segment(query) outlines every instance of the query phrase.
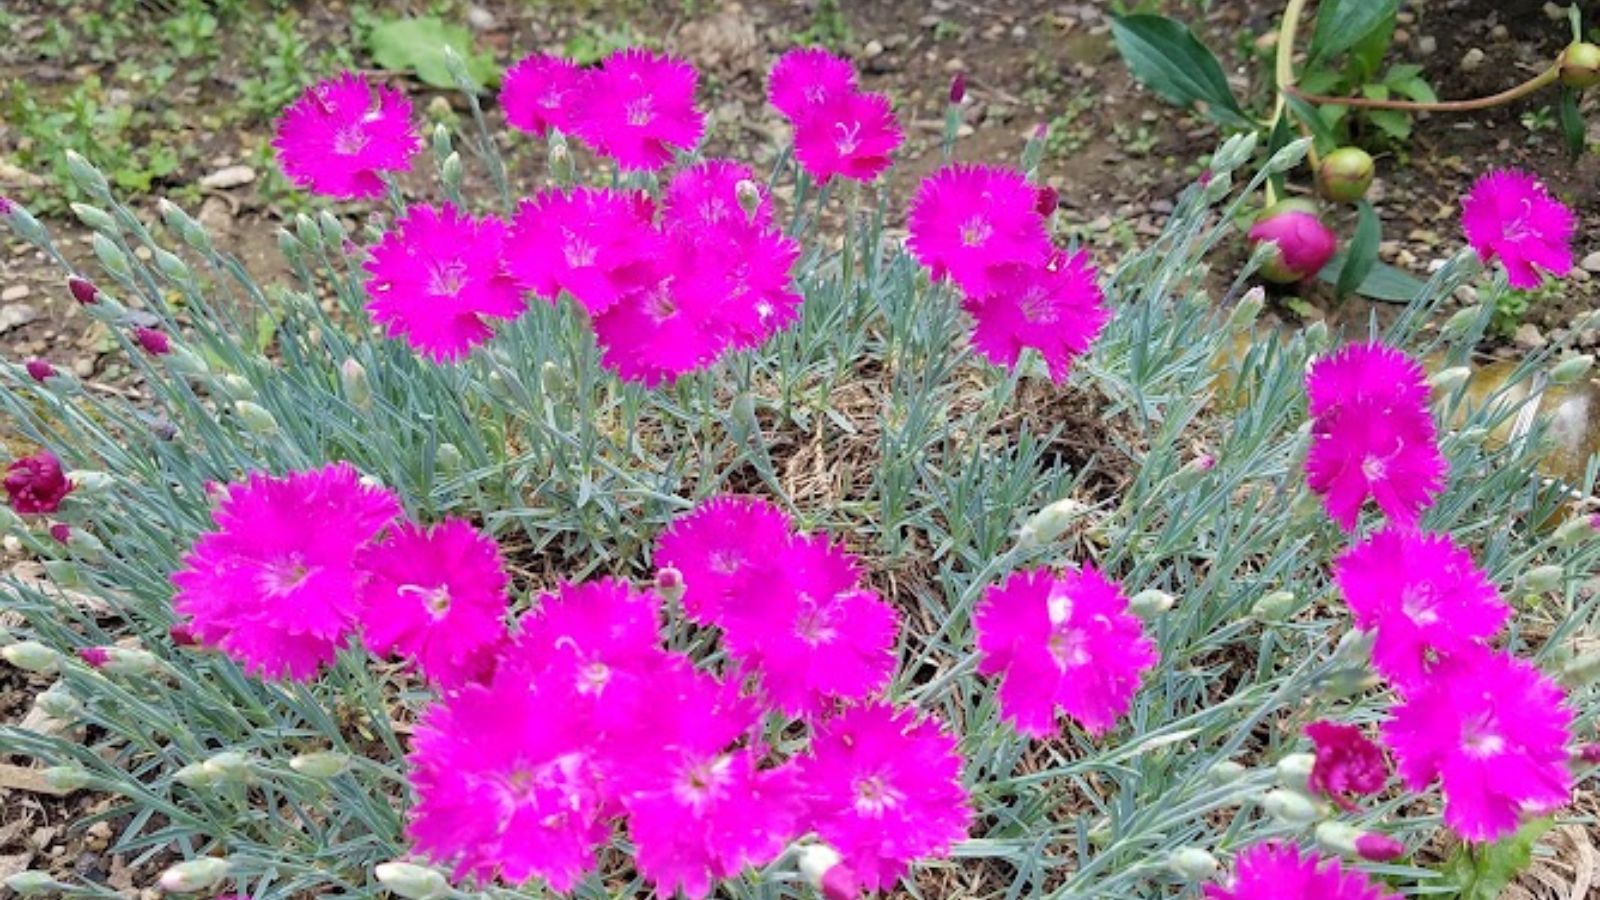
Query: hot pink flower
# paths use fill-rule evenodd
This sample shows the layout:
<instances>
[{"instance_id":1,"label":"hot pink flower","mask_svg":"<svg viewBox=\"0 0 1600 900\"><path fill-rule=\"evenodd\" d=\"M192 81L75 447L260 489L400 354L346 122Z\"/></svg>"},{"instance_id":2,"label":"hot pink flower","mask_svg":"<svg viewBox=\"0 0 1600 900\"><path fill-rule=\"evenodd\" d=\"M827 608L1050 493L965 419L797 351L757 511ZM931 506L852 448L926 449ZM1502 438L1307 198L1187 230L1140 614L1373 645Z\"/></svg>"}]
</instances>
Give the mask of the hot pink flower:
<instances>
[{"instance_id":1,"label":"hot pink flower","mask_svg":"<svg viewBox=\"0 0 1600 900\"><path fill-rule=\"evenodd\" d=\"M1002 712L1024 733L1044 738L1058 732L1055 709L1059 706L1092 734L1104 733L1129 708L1142 674L1156 663L1157 655L1139 620L1128 612L1128 602L1118 586L1087 564L1056 577L1044 569L1015 572L1001 585L989 587L974 615L977 647L983 655L979 673L1004 675L999 693Z\"/></svg>"},{"instance_id":2,"label":"hot pink flower","mask_svg":"<svg viewBox=\"0 0 1600 900\"><path fill-rule=\"evenodd\" d=\"M490 685L470 684L428 709L414 736L410 778L417 800L410 813L409 833L417 850L440 862L456 861L458 874L518 883L540 876L556 891L569 891L595 864L595 851L609 836L601 784L589 746L592 736L587 714L575 695L526 678L520 672L501 670Z\"/></svg>"},{"instance_id":3,"label":"hot pink flower","mask_svg":"<svg viewBox=\"0 0 1600 900\"><path fill-rule=\"evenodd\" d=\"M600 152L615 159L623 170L657 170L672 160L674 150L691 150L698 143L704 127L704 117L693 105L698 73L689 63L637 47L612 52L590 76L582 107L576 113L575 131Z\"/></svg>"},{"instance_id":4,"label":"hot pink flower","mask_svg":"<svg viewBox=\"0 0 1600 900\"><path fill-rule=\"evenodd\" d=\"M418 350L441 362L459 360L494 333L484 318L513 319L525 309L520 291L501 261L507 228L493 216L477 220L447 204L440 209L422 205L411 206L373 250L364 267L371 274L367 281L368 307L375 321L385 326L389 337L401 337Z\"/></svg>"},{"instance_id":5,"label":"hot pink flower","mask_svg":"<svg viewBox=\"0 0 1600 900\"><path fill-rule=\"evenodd\" d=\"M938 278L951 277L967 294L981 296L990 291L989 268L1005 264L1042 265L1052 251L1043 218L1035 211L1036 191L1019 171L1003 168L959 163L945 166L923 181L909 213L909 247L913 255Z\"/></svg>"},{"instance_id":6,"label":"hot pink flower","mask_svg":"<svg viewBox=\"0 0 1600 900\"><path fill-rule=\"evenodd\" d=\"M981 295L965 295L962 305L975 320L972 342L978 353L993 363L1015 369L1025 348L1035 349L1044 358L1053 382L1065 381L1073 361L1087 351L1110 317L1086 251L1067 257L1057 254L1048 265L1012 265L990 268L986 279L988 291Z\"/></svg>"},{"instance_id":7,"label":"hot pink flower","mask_svg":"<svg viewBox=\"0 0 1600 900\"><path fill-rule=\"evenodd\" d=\"M356 614L360 574L355 567L356 552L401 510L397 498L387 490L363 485L355 468L345 462L277 477L255 472L246 483L232 485L214 511L215 529L200 536L184 559L184 568L171 577L177 589L173 609L190 619L194 634L202 642L215 645L261 676L305 679L334 658L348 634Z\"/></svg>"},{"instance_id":8,"label":"hot pink flower","mask_svg":"<svg viewBox=\"0 0 1600 900\"><path fill-rule=\"evenodd\" d=\"M1315 762L1308 781L1312 790L1324 794L1349 812L1356 808L1347 795L1365 796L1382 791L1389 774L1389 765L1383 749L1366 737L1358 727L1327 721L1316 721L1305 727L1305 734L1315 743Z\"/></svg>"},{"instance_id":9,"label":"hot pink flower","mask_svg":"<svg viewBox=\"0 0 1600 900\"><path fill-rule=\"evenodd\" d=\"M674 276L673 292L688 307L709 310L701 327L717 346L717 356L725 345L743 349L755 347L795 321L802 299L795 289L791 271L799 256L800 244L774 230L758 231L752 229L741 233L726 231L718 235L719 243L707 243L704 237L675 236L676 255L669 263Z\"/></svg>"},{"instance_id":10,"label":"hot pink flower","mask_svg":"<svg viewBox=\"0 0 1600 900\"><path fill-rule=\"evenodd\" d=\"M807 122L815 111L836 99L856 91L856 73L849 62L820 47L790 50L782 55L772 69L769 77L768 94L771 103L795 124Z\"/></svg>"},{"instance_id":11,"label":"hot pink flower","mask_svg":"<svg viewBox=\"0 0 1600 900\"><path fill-rule=\"evenodd\" d=\"M854 557L821 536L805 536L763 548L770 557L745 593L728 599L723 612L724 640L730 654L760 675L762 692L771 704L792 715L815 716L829 711L837 700L863 699L885 686L895 665L896 612L873 591L859 587L861 574Z\"/></svg>"},{"instance_id":12,"label":"hot pink flower","mask_svg":"<svg viewBox=\"0 0 1600 900\"><path fill-rule=\"evenodd\" d=\"M38 358L32 358L26 362L25 369L30 377L37 382L43 384L58 373L48 361Z\"/></svg>"},{"instance_id":13,"label":"hot pink flower","mask_svg":"<svg viewBox=\"0 0 1600 900\"><path fill-rule=\"evenodd\" d=\"M407 171L421 143L412 126L410 102L398 91L380 86L375 100L372 90L359 74L348 71L310 87L280 117L274 142L284 171L298 186L341 199L382 196L385 188L381 173Z\"/></svg>"},{"instance_id":14,"label":"hot pink flower","mask_svg":"<svg viewBox=\"0 0 1600 900\"><path fill-rule=\"evenodd\" d=\"M21 514L48 514L56 512L74 488L57 459L50 451L42 451L16 460L7 467L4 483L9 502L14 511Z\"/></svg>"},{"instance_id":15,"label":"hot pink flower","mask_svg":"<svg viewBox=\"0 0 1600 900\"><path fill-rule=\"evenodd\" d=\"M1443 534L1423 534L1387 527L1344 553L1335 564L1334 576L1360 628L1376 630L1373 658L1376 669L1407 693L1430 681L1430 668L1436 659L1465 650L1496 633L1511 613L1486 575L1475 565L1469 553Z\"/></svg>"},{"instance_id":16,"label":"hot pink flower","mask_svg":"<svg viewBox=\"0 0 1600 900\"><path fill-rule=\"evenodd\" d=\"M506 70L500 96L507 121L517 129L543 136L552 129L559 131L571 131L587 85L587 73L571 60L547 54L531 54Z\"/></svg>"},{"instance_id":17,"label":"hot pink flower","mask_svg":"<svg viewBox=\"0 0 1600 900\"><path fill-rule=\"evenodd\" d=\"M1255 242L1270 242L1276 246L1276 254L1261 267L1260 273L1269 280L1286 283L1299 281L1317 274L1337 251L1337 236L1312 211L1298 208L1268 210L1249 230L1248 237Z\"/></svg>"},{"instance_id":18,"label":"hot pink flower","mask_svg":"<svg viewBox=\"0 0 1600 900\"><path fill-rule=\"evenodd\" d=\"M1402 351L1377 342L1349 343L1333 353L1318 359L1311 365L1306 381L1310 417L1316 418L1328 414L1347 404L1359 402L1377 402L1387 406L1408 409L1425 409L1429 398L1429 390L1424 369L1420 363Z\"/></svg>"},{"instance_id":19,"label":"hot pink flower","mask_svg":"<svg viewBox=\"0 0 1600 900\"><path fill-rule=\"evenodd\" d=\"M1321 496L1329 516L1347 531L1354 528L1364 505L1370 497L1394 525L1412 528L1443 487L1448 466L1437 446L1433 422L1427 410L1392 405L1381 401L1356 400L1314 420L1311 445L1305 464L1308 487Z\"/></svg>"},{"instance_id":20,"label":"hot pink flower","mask_svg":"<svg viewBox=\"0 0 1600 900\"><path fill-rule=\"evenodd\" d=\"M649 285L626 294L592 321L601 352L603 365L625 380L639 381L650 388L712 364L727 348L727 338L718 327L722 298L710 291L680 291L674 278L669 274Z\"/></svg>"},{"instance_id":21,"label":"hot pink flower","mask_svg":"<svg viewBox=\"0 0 1600 900\"><path fill-rule=\"evenodd\" d=\"M506 243L506 267L522 286L555 304L563 290L574 297L592 316L605 312L624 294L640 289L656 278L655 259L660 253L660 236L652 224L653 206L646 196L580 186L569 191L549 189L521 202Z\"/></svg>"},{"instance_id":22,"label":"hot pink flower","mask_svg":"<svg viewBox=\"0 0 1600 900\"><path fill-rule=\"evenodd\" d=\"M788 542L793 524L780 510L756 497L718 496L705 501L688 514L678 518L660 535L655 556L657 566L672 566L682 575L684 588L682 601L687 617L700 624L720 624L730 599L754 590L756 578L769 574L774 550Z\"/></svg>"},{"instance_id":23,"label":"hot pink flower","mask_svg":"<svg viewBox=\"0 0 1600 900\"><path fill-rule=\"evenodd\" d=\"M1384 738L1397 757L1399 772L1409 788L1421 791L1437 778L1441 783L1445 823L1469 842L1495 841L1516 831L1521 813L1543 814L1569 802L1573 781L1567 751L1573 714L1560 687L1531 664L1485 648L1472 648L1442 662L1404 702L1394 707L1383 729Z\"/></svg>"},{"instance_id":24,"label":"hot pink flower","mask_svg":"<svg viewBox=\"0 0 1600 900\"><path fill-rule=\"evenodd\" d=\"M1246 848L1235 860L1235 872L1228 886L1208 885L1204 888L1207 900L1400 900L1400 896L1373 884L1361 872L1344 870L1338 860L1323 858L1314 853L1304 853L1292 845L1270 842Z\"/></svg>"},{"instance_id":25,"label":"hot pink flower","mask_svg":"<svg viewBox=\"0 0 1600 900\"><path fill-rule=\"evenodd\" d=\"M1497 258L1504 264L1511 286L1527 289L1538 287L1542 280L1540 268L1559 277L1567 274L1572 266L1571 244L1576 226L1575 216L1569 208L1549 194L1545 186L1532 176L1518 171L1497 170L1481 175L1463 201L1463 226L1470 244L1485 263Z\"/></svg>"},{"instance_id":26,"label":"hot pink flower","mask_svg":"<svg viewBox=\"0 0 1600 900\"><path fill-rule=\"evenodd\" d=\"M663 231L697 239L716 239L767 230L772 224L772 205L767 191L757 183L754 174L747 166L730 160L711 159L677 170L665 189L662 217ZM747 217L738 200L736 187L743 180L757 185L760 201L753 217Z\"/></svg>"},{"instance_id":27,"label":"hot pink flower","mask_svg":"<svg viewBox=\"0 0 1600 900\"><path fill-rule=\"evenodd\" d=\"M891 155L904 140L887 96L850 91L828 99L825 103L812 109L807 118L798 121L795 134L795 155L802 168L820 182L825 182L836 175L860 181L871 181L891 164Z\"/></svg>"},{"instance_id":28,"label":"hot pink flower","mask_svg":"<svg viewBox=\"0 0 1600 900\"><path fill-rule=\"evenodd\" d=\"M491 673L497 651L506 638L505 624L507 575L503 572L496 543L464 520L448 519L430 528L407 522L398 526L382 541L365 548L356 559L367 578L361 592L360 618L365 642L374 653L382 655L397 652L414 661L428 679L443 688L455 688Z\"/></svg>"},{"instance_id":29,"label":"hot pink flower","mask_svg":"<svg viewBox=\"0 0 1600 900\"><path fill-rule=\"evenodd\" d=\"M971 818L967 793L961 783L961 763L956 740L944 733L934 719L919 720L914 709L896 709L882 702L853 707L820 724L807 754L797 759L797 782L805 795L807 822L821 839L838 851L864 891L888 890L918 858L946 856L952 844L966 837Z\"/></svg>"},{"instance_id":30,"label":"hot pink flower","mask_svg":"<svg viewBox=\"0 0 1600 900\"><path fill-rule=\"evenodd\" d=\"M792 769L761 770L759 747L733 748L759 726L759 709L735 690L686 665L663 671L649 690L655 698L638 730L652 750L619 754L613 774L637 849L634 858L641 874L655 886L657 897L683 895L694 900L709 895L714 880L731 877L745 867L770 863L798 832L799 805Z\"/></svg>"}]
</instances>

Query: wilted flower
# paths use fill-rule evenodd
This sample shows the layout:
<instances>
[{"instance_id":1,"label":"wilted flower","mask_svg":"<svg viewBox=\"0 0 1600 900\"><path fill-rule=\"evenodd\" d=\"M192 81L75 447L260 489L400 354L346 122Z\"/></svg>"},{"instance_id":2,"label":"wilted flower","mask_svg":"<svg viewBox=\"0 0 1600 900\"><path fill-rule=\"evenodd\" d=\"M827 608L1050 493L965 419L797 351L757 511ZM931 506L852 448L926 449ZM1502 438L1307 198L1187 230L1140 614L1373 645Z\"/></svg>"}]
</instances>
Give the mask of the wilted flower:
<instances>
[{"instance_id":1,"label":"wilted flower","mask_svg":"<svg viewBox=\"0 0 1600 900\"><path fill-rule=\"evenodd\" d=\"M1575 216L1569 208L1549 194L1544 185L1531 175L1513 170L1493 170L1480 177L1463 200L1462 226L1473 249L1485 263L1498 258L1506 268L1509 283L1514 287L1529 289L1538 287L1542 280L1541 269L1559 277L1567 274L1572 266L1571 244L1576 226Z\"/></svg>"},{"instance_id":2,"label":"wilted flower","mask_svg":"<svg viewBox=\"0 0 1600 900\"><path fill-rule=\"evenodd\" d=\"M305 679L334 657L350 631L357 610L360 575L354 564L358 550L400 511L398 500L389 491L363 484L357 471L346 462L275 477L257 471L245 483L232 485L214 512L215 528L198 538L171 579L178 590L172 604L179 614L189 616L194 636L204 643L215 645L261 676Z\"/></svg>"},{"instance_id":3,"label":"wilted flower","mask_svg":"<svg viewBox=\"0 0 1600 900\"><path fill-rule=\"evenodd\" d=\"M395 527L384 539L362 550L356 560L366 579L361 590L360 620L365 644L376 654L398 653L414 661L426 678L444 688L453 688L491 673L497 649L505 640L506 587L509 579L502 568L496 543L464 520L448 519L429 528L408 522Z\"/></svg>"},{"instance_id":4,"label":"wilted flower","mask_svg":"<svg viewBox=\"0 0 1600 900\"><path fill-rule=\"evenodd\" d=\"M985 280L988 289L983 294L967 294L962 305L975 321L972 342L978 353L993 363L1015 368L1024 349L1033 348L1044 358L1052 381L1065 381L1073 361L1088 350L1110 317L1086 251L1069 256L1055 254L1046 265L1012 265L991 267Z\"/></svg>"},{"instance_id":5,"label":"wilted flower","mask_svg":"<svg viewBox=\"0 0 1600 900\"><path fill-rule=\"evenodd\" d=\"M1315 761L1306 785L1311 789L1326 796L1346 810L1355 810L1355 805L1346 795L1366 796L1381 791L1389 775L1389 764L1382 748L1366 737L1358 727L1324 720L1311 723L1303 730L1315 745Z\"/></svg>"},{"instance_id":6,"label":"wilted flower","mask_svg":"<svg viewBox=\"0 0 1600 900\"><path fill-rule=\"evenodd\" d=\"M910 232L908 246L912 254L938 278L949 277L969 295L984 296L991 288L989 268L1006 264L1041 265L1052 250L1043 219L1036 210L1037 192L1020 172L998 167L958 163L946 166L924 180L912 204L908 224Z\"/></svg>"},{"instance_id":7,"label":"wilted flower","mask_svg":"<svg viewBox=\"0 0 1600 900\"><path fill-rule=\"evenodd\" d=\"M1424 791L1436 778L1441 782L1445 823L1467 841L1495 841L1516 831L1523 813L1544 814L1568 802L1573 782L1567 751L1573 712L1565 706L1565 692L1533 665L1501 652L1475 647L1446 658L1392 712L1383 728L1384 740L1394 752L1402 778L1411 790Z\"/></svg>"},{"instance_id":8,"label":"wilted flower","mask_svg":"<svg viewBox=\"0 0 1600 900\"><path fill-rule=\"evenodd\" d=\"M674 150L690 150L699 142L705 119L693 104L698 74L692 65L672 57L635 47L616 51L604 59L599 68L590 73L581 108L575 111L574 131L599 152L613 158L623 170L655 170L672 160Z\"/></svg>"},{"instance_id":9,"label":"wilted flower","mask_svg":"<svg viewBox=\"0 0 1600 900\"><path fill-rule=\"evenodd\" d=\"M796 760L797 782L806 799L806 821L823 841L837 850L863 891L888 890L917 858L947 855L952 844L966 837L971 818L967 794L960 781L961 760L955 740L943 732L933 718L919 721L916 712L875 702L846 709L836 717L820 723L809 751Z\"/></svg>"},{"instance_id":10,"label":"wilted flower","mask_svg":"<svg viewBox=\"0 0 1600 900\"><path fill-rule=\"evenodd\" d=\"M891 155L904 140L888 98L881 94L850 91L830 98L821 105L812 109L808 117L797 121L795 133L795 156L802 168L821 183L836 175L860 181L871 181L891 164Z\"/></svg>"},{"instance_id":11,"label":"wilted flower","mask_svg":"<svg viewBox=\"0 0 1600 900\"><path fill-rule=\"evenodd\" d=\"M506 69L500 95L507 121L515 128L538 135L543 135L552 130L571 131L580 108L587 83L587 73L571 60L547 54L531 54Z\"/></svg>"},{"instance_id":12,"label":"wilted flower","mask_svg":"<svg viewBox=\"0 0 1600 900\"><path fill-rule=\"evenodd\" d=\"M771 104L797 125L809 121L813 114L826 105L857 90L856 72L848 61L818 47L789 50L779 58L769 74L768 95Z\"/></svg>"},{"instance_id":13,"label":"wilted flower","mask_svg":"<svg viewBox=\"0 0 1600 900\"><path fill-rule=\"evenodd\" d=\"M7 466L4 485L11 508L21 514L48 514L56 512L73 489L73 485L63 470L58 459L50 451L42 450L35 454L17 459Z\"/></svg>"},{"instance_id":14,"label":"wilted flower","mask_svg":"<svg viewBox=\"0 0 1600 900\"><path fill-rule=\"evenodd\" d=\"M382 196L385 188L383 174L408 170L414 154L421 149L421 141L413 128L411 103L397 90L381 87L375 92L358 73L346 72L309 87L279 118L274 143L284 171L298 186L341 199Z\"/></svg>"},{"instance_id":15,"label":"wilted flower","mask_svg":"<svg viewBox=\"0 0 1600 900\"><path fill-rule=\"evenodd\" d=\"M367 279L368 306L375 322L385 326L389 337L402 337L413 347L438 361L458 360L493 334L486 318L513 319L526 308L518 287L501 262L507 227L493 216L477 219L446 204L441 208L419 205L411 206L374 248L364 266L371 276Z\"/></svg>"},{"instance_id":16,"label":"wilted flower","mask_svg":"<svg viewBox=\"0 0 1600 900\"><path fill-rule=\"evenodd\" d=\"M1323 858L1314 853L1303 853L1292 845L1271 842L1251 847L1240 853L1235 861L1235 871L1227 886L1206 885L1205 896L1210 900L1400 900L1399 896L1371 883L1362 873L1344 870L1338 860Z\"/></svg>"},{"instance_id":17,"label":"wilted flower","mask_svg":"<svg viewBox=\"0 0 1600 900\"><path fill-rule=\"evenodd\" d=\"M1058 577L1043 569L1015 572L1003 584L989 587L974 614L977 648L984 654L978 672L1003 675L999 693L1002 712L1024 733L1040 738L1057 733L1056 710L1058 706L1093 734L1103 733L1128 709L1143 672L1155 665L1156 651L1139 620L1128 612L1128 602L1117 585L1086 564L1080 569L1069 569Z\"/></svg>"},{"instance_id":18,"label":"wilted flower","mask_svg":"<svg viewBox=\"0 0 1600 900\"><path fill-rule=\"evenodd\" d=\"M1388 527L1342 554L1334 566L1334 576L1360 628L1376 630L1373 659L1376 668L1406 693L1427 683L1433 661L1469 648L1498 631L1511 613L1486 575L1475 565L1469 553L1443 534L1417 533Z\"/></svg>"},{"instance_id":19,"label":"wilted flower","mask_svg":"<svg viewBox=\"0 0 1600 900\"><path fill-rule=\"evenodd\" d=\"M1305 201L1291 199L1281 201L1264 211L1247 233L1252 243L1273 243L1276 253L1260 268L1260 274L1271 281L1289 283L1316 275L1333 256L1337 248L1337 236L1317 217L1314 206Z\"/></svg>"}]
</instances>

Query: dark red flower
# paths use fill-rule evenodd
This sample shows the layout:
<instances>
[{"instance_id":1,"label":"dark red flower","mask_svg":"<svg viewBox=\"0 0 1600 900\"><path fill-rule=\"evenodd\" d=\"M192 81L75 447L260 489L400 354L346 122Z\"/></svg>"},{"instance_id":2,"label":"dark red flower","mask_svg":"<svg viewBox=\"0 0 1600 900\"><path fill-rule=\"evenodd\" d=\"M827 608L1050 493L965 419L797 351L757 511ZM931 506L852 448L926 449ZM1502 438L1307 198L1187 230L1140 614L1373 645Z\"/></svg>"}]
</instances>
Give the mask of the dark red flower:
<instances>
[{"instance_id":1,"label":"dark red flower","mask_svg":"<svg viewBox=\"0 0 1600 900\"><path fill-rule=\"evenodd\" d=\"M10 504L16 512L24 514L48 514L56 511L65 497L71 492L72 486L54 455L45 450L33 455L16 460L8 468L4 483Z\"/></svg>"},{"instance_id":2,"label":"dark red flower","mask_svg":"<svg viewBox=\"0 0 1600 900\"><path fill-rule=\"evenodd\" d=\"M25 368L27 372L36 382L43 383L48 379L56 375L56 371L52 365L43 359L35 358L27 361Z\"/></svg>"},{"instance_id":3,"label":"dark red flower","mask_svg":"<svg viewBox=\"0 0 1600 900\"><path fill-rule=\"evenodd\" d=\"M1366 737L1358 727L1323 720L1312 723L1305 728L1305 733L1316 745L1315 760L1308 784L1312 790L1323 793L1346 810L1354 809L1354 805L1345 794L1368 795L1381 791L1390 773L1389 763L1381 747Z\"/></svg>"}]
</instances>

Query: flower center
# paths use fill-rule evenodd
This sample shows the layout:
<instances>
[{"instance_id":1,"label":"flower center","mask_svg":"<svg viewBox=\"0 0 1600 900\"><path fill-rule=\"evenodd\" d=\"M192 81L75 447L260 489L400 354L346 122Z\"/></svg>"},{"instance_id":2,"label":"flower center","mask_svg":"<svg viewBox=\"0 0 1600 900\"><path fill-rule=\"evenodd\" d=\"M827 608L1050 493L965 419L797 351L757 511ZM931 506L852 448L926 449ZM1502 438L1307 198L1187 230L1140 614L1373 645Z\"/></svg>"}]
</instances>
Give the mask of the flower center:
<instances>
[{"instance_id":1,"label":"flower center","mask_svg":"<svg viewBox=\"0 0 1600 900\"><path fill-rule=\"evenodd\" d=\"M836 639L838 631L834 626L831 610L821 607L808 595L802 594L801 598L802 608L796 620L795 631L798 636L812 646L829 643Z\"/></svg>"},{"instance_id":2,"label":"flower center","mask_svg":"<svg viewBox=\"0 0 1600 900\"><path fill-rule=\"evenodd\" d=\"M718 757L713 759L691 762L685 765L673 790L674 796L680 801L696 810L724 794L723 787L729 782L731 761L728 757Z\"/></svg>"},{"instance_id":3,"label":"flower center","mask_svg":"<svg viewBox=\"0 0 1600 900\"><path fill-rule=\"evenodd\" d=\"M967 247L973 247L986 243L993 233L993 226L983 216L975 216L960 227L960 233L962 244Z\"/></svg>"},{"instance_id":4,"label":"flower center","mask_svg":"<svg viewBox=\"0 0 1600 900\"><path fill-rule=\"evenodd\" d=\"M582 268L594 265L597 254L597 248L592 244L568 229L564 234L564 239L562 249L564 259L569 268Z\"/></svg>"},{"instance_id":5,"label":"flower center","mask_svg":"<svg viewBox=\"0 0 1600 900\"><path fill-rule=\"evenodd\" d=\"M267 565L260 576L260 584L266 594L276 596L290 593L302 586L313 571L305 562L299 553L292 553L285 557Z\"/></svg>"},{"instance_id":6,"label":"flower center","mask_svg":"<svg viewBox=\"0 0 1600 900\"><path fill-rule=\"evenodd\" d=\"M1436 624L1439 620L1437 609L1438 599L1433 590L1426 584L1408 585L1403 589L1401 599L1401 610L1415 625L1422 626Z\"/></svg>"},{"instance_id":7,"label":"flower center","mask_svg":"<svg viewBox=\"0 0 1600 900\"><path fill-rule=\"evenodd\" d=\"M744 565L744 557L736 551L731 549L714 551L709 557L708 564L712 571L721 575L732 575L738 573Z\"/></svg>"},{"instance_id":8,"label":"flower center","mask_svg":"<svg viewBox=\"0 0 1600 900\"><path fill-rule=\"evenodd\" d=\"M431 271L428 290L432 296L454 298L462 291L467 279L467 268L459 259L453 259L446 263L434 265Z\"/></svg>"},{"instance_id":9,"label":"flower center","mask_svg":"<svg viewBox=\"0 0 1600 900\"><path fill-rule=\"evenodd\" d=\"M1068 627L1060 627L1051 633L1047 643L1048 650L1058 667L1063 671L1085 665L1089 660L1087 645L1087 635L1080 629Z\"/></svg>"},{"instance_id":10,"label":"flower center","mask_svg":"<svg viewBox=\"0 0 1600 900\"><path fill-rule=\"evenodd\" d=\"M857 779L852 786L855 797L854 807L858 813L879 818L885 811L895 808L904 799L904 795L892 786L880 775L875 774Z\"/></svg>"},{"instance_id":11,"label":"flower center","mask_svg":"<svg viewBox=\"0 0 1600 900\"><path fill-rule=\"evenodd\" d=\"M1499 755L1505 748L1505 739L1497 730L1493 714L1488 711L1466 721L1462 729L1462 747L1465 753L1476 758L1487 758Z\"/></svg>"},{"instance_id":12,"label":"flower center","mask_svg":"<svg viewBox=\"0 0 1600 900\"><path fill-rule=\"evenodd\" d=\"M1362 474L1369 482L1383 480L1387 471L1387 464L1384 459L1370 454L1362 460L1361 467Z\"/></svg>"},{"instance_id":13,"label":"flower center","mask_svg":"<svg viewBox=\"0 0 1600 900\"><path fill-rule=\"evenodd\" d=\"M642 127L650 124L654 118L652 102L650 96L643 96L628 103L625 108L626 120L631 127Z\"/></svg>"},{"instance_id":14,"label":"flower center","mask_svg":"<svg viewBox=\"0 0 1600 900\"><path fill-rule=\"evenodd\" d=\"M839 134L835 141L836 149L839 155L847 156L855 152L859 146L859 136L861 128L861 123L857 122L847 126L843 123L835 123Z\"/></svg>"},{"instance_id":15,"label":"flower center","mask_svg":"<svg viewBox=\"0 0 1600 900\"><path fill-rule=\"evenodd\" d=\"M334 153L343 156L352 156L358 154L367 146L369 139L364 130L358 126L351 125L340 128L334 139Z\"/></svg>"},{"instance_id":16,"label":"flower center","mask_svg":"<svg viewBox=\"0 0 1600 900\"><path fill-rule=\"evenodd\" d=\"M1049 324L1055 322L1057 318L1055 306L1051 303L1047 292L1040 289L1034 288L1025 292L1019 303L1021 313L1030 324Z\"/></svg>"},{"instance_id":17,"label":"flower center","mask_svg":"<svg viewBox=\"0 0 1600 900\"><path fill-rule=\"evenodd\" d=\"M645 310L657 324L662 323L676 315L678 311L677 307L672 298L670 289L667 285L663 285L650 292L645 301Z\"/></svg>"},{"instance_id":18,"label":"flower center","mask_svg":"<svg viewBox=\"0 0 1600 900\"><path fill-rule=\"evenodd\" d=\"M603 662L596 660L579 668L577 689L580 694L597 696L602 693L612 676L611 668Z\"/></svg>"}]
</instances>

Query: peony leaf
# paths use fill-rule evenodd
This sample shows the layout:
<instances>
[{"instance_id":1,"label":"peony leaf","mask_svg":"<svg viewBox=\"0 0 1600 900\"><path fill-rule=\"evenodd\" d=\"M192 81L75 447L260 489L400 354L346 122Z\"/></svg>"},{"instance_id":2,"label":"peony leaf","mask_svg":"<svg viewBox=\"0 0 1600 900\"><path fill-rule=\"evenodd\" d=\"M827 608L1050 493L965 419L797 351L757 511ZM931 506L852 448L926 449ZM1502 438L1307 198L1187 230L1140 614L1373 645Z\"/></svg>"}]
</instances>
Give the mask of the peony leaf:
<instances>
[{"instance_id":1,"label":"peony leaf","mask_svg":"<svg viewBox=\"0 0 1600 900\"><path fill-rule=\"evenodd\" d=\"M422 82L437 88L453 88L457 85L446 64L446 51L451 48L464 60L469 73L479 84L490 85L498 83L500 76L499 68L489 54L475 51L470 32L464 26L447 24L436 17L394 19L381 23L372 29L368 38L368 48L378 65L386 69L413 72Z\"/></svg>"},{"instance_id":2,"label":"peony leaf","mask_svg":"<svg viewBox=\"0 0 1600 900\"><path fill-rule=\"evenodd\" d=\"M1254 127L1232 93L1220 64L1212 53L1180 22L1157 15L1131 15L1113 18L1112 27L1117 47L1135 78L1168 101L1187 108L1203 104L1202 113L1220 124L1237 127Z\"/></svg>"}]
</instances>

